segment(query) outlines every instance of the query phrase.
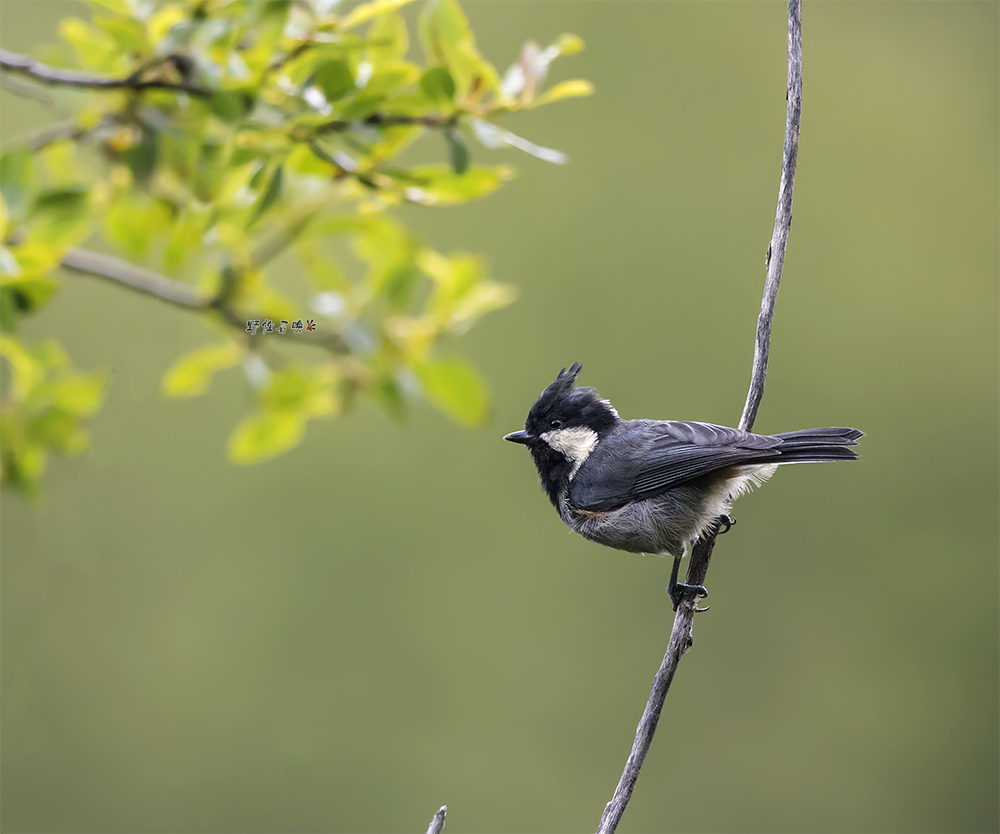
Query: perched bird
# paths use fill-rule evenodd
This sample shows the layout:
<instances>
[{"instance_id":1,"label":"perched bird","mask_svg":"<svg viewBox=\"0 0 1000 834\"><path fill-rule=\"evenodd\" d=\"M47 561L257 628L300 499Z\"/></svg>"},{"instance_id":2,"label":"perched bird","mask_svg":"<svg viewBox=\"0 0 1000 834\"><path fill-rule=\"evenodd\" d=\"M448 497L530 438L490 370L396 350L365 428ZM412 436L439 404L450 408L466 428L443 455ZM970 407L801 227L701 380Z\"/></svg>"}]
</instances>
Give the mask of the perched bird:
<instances>
[{"instance_id":1,"label":"perched bird","mask_svg":"<svg viewBox=\"0 0 1000 834\"><path fill-rule=\"evenodd\" d=\"M677 584L677 571L687 544L716 529L724 533L732 523L728 515L735 498L771 477L779 465L858 459L851 448L864 433L854 428L820 428L765 435L699 422L621 419L615 408L591 387L574 387L582 365L575 363L544 389L530 410L523 430L507 434L503 439L525 445L530 450L543 487L567 526L590 540L624 551L675 556L669 591L676 605L682 594L708 595L703 587Z\"/></svg>"}]
</instances>

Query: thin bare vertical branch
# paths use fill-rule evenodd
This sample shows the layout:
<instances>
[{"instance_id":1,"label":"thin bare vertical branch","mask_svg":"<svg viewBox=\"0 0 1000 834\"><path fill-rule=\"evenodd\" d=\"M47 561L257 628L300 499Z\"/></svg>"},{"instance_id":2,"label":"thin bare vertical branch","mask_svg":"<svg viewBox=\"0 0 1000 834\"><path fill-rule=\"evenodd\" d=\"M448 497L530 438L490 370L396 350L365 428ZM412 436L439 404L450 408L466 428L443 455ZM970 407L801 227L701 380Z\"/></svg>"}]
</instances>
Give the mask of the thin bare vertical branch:
<instances>
[{"instance_id":1,"label":"thin bare vertical branch","mask_svg":"<svg viewBox=\"0 0 1000 834\"><path fill-rule=\"evenodd\" d=\"M754 358L749 391L739 425L744 430L752 429L762 397L766 376L771 327L792 216L792 199L798 150L802 85L801 0L788 0L788 47L787 110L782 169L774 230L767 252L767 273L758 322ZM597 833L613 834L631 797L680 659L693 643L692 630L697 600L684 598L678 606L666 653L656 674L648 701L636 731L636 736L614 795L605 807ZM690 585L703 585L716 539L714 533L696 542L685 582Z\"/></svg>"},{"instance_id":2,"label":"thin bare vertical branch","mask_svg":"<svg viewBox=\"0 0 1000 834\"><path fill-rule=\"evenodd\" d=\"M747 431L752 429L762 397L766 378L772 319L780 283L786 248L792 217L792 200L798 151L802 94L802 81L800 0L789 0L788 38L787 109L782 169L774 228L765 259L767 272L758 322L750 386L739 424L740 428Z\"/></svg>"}]
</instances>

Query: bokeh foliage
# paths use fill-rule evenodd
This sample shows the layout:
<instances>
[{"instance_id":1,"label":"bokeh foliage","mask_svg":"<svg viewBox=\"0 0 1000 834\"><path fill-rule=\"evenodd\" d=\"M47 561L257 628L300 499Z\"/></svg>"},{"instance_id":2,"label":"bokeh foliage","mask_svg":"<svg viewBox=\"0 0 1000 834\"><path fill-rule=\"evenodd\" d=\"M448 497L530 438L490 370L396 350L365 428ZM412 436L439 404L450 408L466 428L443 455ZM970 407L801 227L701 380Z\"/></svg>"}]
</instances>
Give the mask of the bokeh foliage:
<instances>
[{"instance_id":1,"label":"bokeh foliage","mask_svg":"<svg viewBox=\"0 0 1000 834\"><path fill-rule=\"evenodd\" d=\"M16 337L18 320L46 306L63 279L59 267L77 246L94 237L126 260L189 280L196 293L188 307L202 314L216 335L202 347L180 357L163 378L162 391L171 398L205 394L215 373L243 366L259 407L235 428L227 450L232 461L245 464L274 456L300 443L307 420L338 414L364 395L399 417L412 397L422 395L461 425L479 426L489 413L489 396L477 371L454 353L450 343L485 314L511 303L513 289L488 277L481 259L465 253L438 253L386 212L402 202L450 207L488 196L514 176L511 167L474 163L469 139L488 149L511 146L553 163L566 161L560 152L538 146L499 125L503 116L591 92L590 83L574 79L543 89L549 63L583 48L579 38L565 34L545 50L529 41L504 76L478 52L468 22L456 0L429 0L416 27L423 61L413 60L408 28L399 10L410 0L375 0L350 7L334 2L191 0L157 5L146 0L96 0L92 21L70 17L60 21L61 42L42 56L54 72L83 71L88 79L117 79L116 86L51 84L52 94L73 118L4 151L1 159L3 248L0 252L0 352L10 371L3 402L2 480L32 495L50 452L76 454L88 446L84 420L100 406L108 376L75 372L55 341L29 348ZM297 288L273 262L290 252L306 280ZM431 163L415 162L409 146L428 133ZM314 347L312 355L291 359L278 349Z\"/></svg>"}]
</instances>

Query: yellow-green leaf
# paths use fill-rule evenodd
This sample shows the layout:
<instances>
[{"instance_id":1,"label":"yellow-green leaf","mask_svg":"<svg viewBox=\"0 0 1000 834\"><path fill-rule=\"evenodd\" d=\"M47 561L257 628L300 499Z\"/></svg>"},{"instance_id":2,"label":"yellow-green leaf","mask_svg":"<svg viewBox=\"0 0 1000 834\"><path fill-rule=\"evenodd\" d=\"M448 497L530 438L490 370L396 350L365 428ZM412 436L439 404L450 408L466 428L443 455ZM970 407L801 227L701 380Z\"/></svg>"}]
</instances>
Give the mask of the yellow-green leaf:
<instances>
[{"instance_id":1,"label":"yellow-green leaf","mask_svg":"<svg viewBox=\"0 0 1000 834\"><path fill-rule=\"evenodd\" d=\"M34 178L32 153L26 148L15 148L0 155L0 191L10 213L16 217L22 215L29 205L32 186Z\"/></svg>"},{"instance_id":2,"label":"yellow-green leaf","mask_svg":"<svg viewBox=\"0 0 1000 834\"><path fill-rule=\"evenodd\" d=\"M421 78L419 83L422 91L429 101L436 103L450 103L454 98L456 90L455 83L449 70L443 66L435 66L428 69Z\"/></svg>"},{"instance_id":3,"label":"yellow-green leaf","mask_svg":"<svg viewBox=\"0 0 1000 834\"><path fill-rule=\"evenodd\" d=\"M36 200L32 212L33 228L31 234L31 241L41 243L73 243L76 238L85 236L84 228L87 224L87 217L90 198L89 192L82 188L67 188L42 191Z\"/></svg>"},{"instance_id":4,"label":"yellow-green leaf","mask_svg":"<svg viewBox=\"0 0 1000 834\"><path fill-rule=\"evenodd\" d=\"M338 406L333 387L334 377L329 370L330 366L322 366L315 368L303 368L291 366L272 374L270 385L263 393L262 402L268 412L286 412L299 414L302 418L328 415L334 413Z\"/></svg>"},{"instance_id":5,"label":"yellow-green leaf","mask_svg":"<svg viewBox=\"0 0 1000 834\"><path fill-rule=\"evenodd\" d=\"M373 0L373 2L365 3L358 6L342 18L338 28L342 30L350 29L374 17L392 12L414 0Z\"/></svg>"},{"instance_id":6,"label":"yellow-green leaf","mask_svg":"<svg viewBox=\"0 0 1000 834\"><path fill-rule=\"evenodd\" d=\"M368 58L373 70L373 79L381 74L383 69L402 59L408 48L408 36L406 24L400 15L392 13L381 15L371 27L368 34L370 41L377 44L369 47Z\"/></svg>"},{"instance_id":7,"label":"yellow-green leaf","mask_svg":"<svg viewBox=\"0 0 1000 834\"><path fill-rule=\"evenodd\" d=\"M104 373L76 374L51 385L52 402L66 412L81 416L88 416L94 414L101 406L107 380Z\"/></svg>"},{"instance_id":8,"label":"yellow-green leaf","mask_svg":"<svg viewBox=\"0 0 1000 834\"><path fill-rule=\"evenodd\" d=\"M559 83L532 100L526 107L533 108L567 98L590 96L594 91L594 86L589 82L580 78Z\"/></svg>"},{"instance_id":9,"label":"yellow-green leaf","mask_svg":"<svg viewBox=\"0 0 1000 834\"><path fill-rule=\"evenodd\" d=\"M465 14L456 0L430 0L420 18L420 32L422 44L429 63L444 64L449 69L454 80L460 97L464 97L469 91L477 64L484 63L475 50L474 39Z\"/></svg>"},{"instance_id":10,"label":"yellow-green leaf","mask_svg":"<svg viewBox=\"0 0 1000 834\"><path fill-rule=\"evenodd\" d=\"M563 56L569 56L581 52L585 46L583 39L576 35L564 33L558 37L554 45L559 54Z\"/></svg>"},{"instance_id":11,"label":"yellow-green leaf","mask_svg":"<svg viewBox=\"0 0 1000 834\"><path fill-rule=\"evenodd\" d=\"M444 358L417 363L414 368L423 386L425 396L432 404L461 425L469 427L481 427L489 415L489 399L486 387L477 371L462 360L451 358Z\"/></svg>"},{"instance_id":12,"label":"yellow-green leaf","mask_svg":"<svg viewBox=\"0 0 1000 834\"><path fill-rule=\"evenodd\" d=\"M256 414L246 418L238 425L228 443L228 456L233 462L241 464L251 464L279 455L298 445L304 435L304 417L294 412L281 411L269 413Z\"/></svg>"},{"instance_id":13,"label":"yellow-green leaf","mask_svg":"<svg viewBox=\"0 0 1000 834\"><path fill-rule=\"evenodd\" d=\"M26 351L19 340L9 335L0 335L0 355L10 363L13 371L13 396L15 400L21 401L34 389L44 376L43 366Z\"/></svg>"},{"instance_id":14,"label":"yellow-green leaf","mask_svg":"<svg viewBox=\"0 0 1000 834\"><path fill-rule=\"evenodd\" d=\"M492 167L478 166L470 167L461 175L455 173L449 166L415 166L410 172L414 180L413 185L405 188L404 195L408 201L429 205L454 205L481 198L491 194L503 184L513 178L514 172L510 167L501 165Z\"/></svg>"},{"instance_id":15,"label":"yellow-green leaf","mask_svg":"<svg viewBox=\"0 0 1000 834\"><path fill-rule=\"evenodd\" d=\"M220 345L209 345L187 353L180 357L163 377L162 386L163 393L169 397L188 397L202 394L207 391L212 375L217 372L235 366L242 358L242 350L236 343L230 342Z\"/></svg>"}]
</instances>

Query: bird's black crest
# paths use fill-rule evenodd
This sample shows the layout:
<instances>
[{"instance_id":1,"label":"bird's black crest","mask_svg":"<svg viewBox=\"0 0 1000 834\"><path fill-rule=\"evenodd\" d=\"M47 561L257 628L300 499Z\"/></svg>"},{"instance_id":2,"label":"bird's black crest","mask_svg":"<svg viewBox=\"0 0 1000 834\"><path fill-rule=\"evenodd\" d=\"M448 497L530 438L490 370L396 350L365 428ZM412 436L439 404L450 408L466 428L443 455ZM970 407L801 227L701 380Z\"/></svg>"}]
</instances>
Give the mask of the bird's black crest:
<instances>
[{"instance_id":1,"label":"bird's black crest","mask_svg":"<svg viewBox=\"0 0 1000 834\"><path fill-rule=\"evenodd\" d=\"M582 365L577 362L573 362L569 368L570 369L563 368L557 376L557 380L563 380L571 384L575 382L576 378L582 369Z\"/></svg>"},{"instance_id":2,"label":"bird's black crest","mask_svg":"<svg viewBox=\"0 0 1000 834\"><path fill-rule=\"evenodd\" d=\"M536 436L550 429L553 421L558 420L564 427L585 426L600 433L614 426L618 419L618 415L610 404L601 398L593 387L575 387L574 383L582 368L581 363L573 362L568 369L563 368L552 383L541 393L530 411L526 425L528 432Z\"/></svg>"}]
</instances>

